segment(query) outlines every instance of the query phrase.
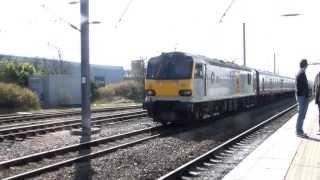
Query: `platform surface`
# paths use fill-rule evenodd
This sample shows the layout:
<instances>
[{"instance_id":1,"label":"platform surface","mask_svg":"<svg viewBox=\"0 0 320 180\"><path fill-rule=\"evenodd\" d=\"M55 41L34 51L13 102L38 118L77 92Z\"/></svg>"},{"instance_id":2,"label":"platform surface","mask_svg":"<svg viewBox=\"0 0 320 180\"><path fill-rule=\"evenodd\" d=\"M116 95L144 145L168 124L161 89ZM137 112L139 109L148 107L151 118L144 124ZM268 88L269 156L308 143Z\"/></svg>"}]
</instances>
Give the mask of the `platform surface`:
<instances>
[{"instance_id":1,"label":"platform surface","mask_svg":"<svg viewBox=\"0 0 320 180\"><path fill-rule=\"evenodd\" d=\"M256 149L235 168L222 179L225 180L284 180L282 179L291 180L320 180L320 137L318 117L318 108L314 101L310 101L308 110L304 124L304 131L308 134L309 138L301 138L296 136L295 131L295 127L297 118L297 114L294 116L285 124L273 134Z\"/></svg>"}]
</instances>

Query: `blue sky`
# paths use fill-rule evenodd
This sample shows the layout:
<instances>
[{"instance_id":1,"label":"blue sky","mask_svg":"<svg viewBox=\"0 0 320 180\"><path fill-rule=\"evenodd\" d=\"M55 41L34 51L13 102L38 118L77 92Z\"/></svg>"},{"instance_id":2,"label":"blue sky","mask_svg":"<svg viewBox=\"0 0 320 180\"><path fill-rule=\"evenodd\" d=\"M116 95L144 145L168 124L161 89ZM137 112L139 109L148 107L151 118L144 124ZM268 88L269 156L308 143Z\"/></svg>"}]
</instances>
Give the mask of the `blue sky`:
<instances>
[{"instance_id":1,"label":"blue sky","mask_svg":"<svg viewBox=\"0 0 320 180\"><path fill-rule=\"evenodd\" d=\"M199 54L214 58L220 58L242 64L242 22L246 22L247 52L247 65L256 68L273 71L273 54L275 51L280 74L294 76L298 69L298 64L301 58L306 58L312 62L320 59L319 43L320 39L320 27L318 22L320 2L313 0L236 0L220 24L219 19L231 1L227 0L214 1L210 0L133 0L125 15L120 23L117 23L123 11L130 0L90 0L90 20L101 21L101 24L90 26L90 61L95 64L116 65L124 66L127 70L130 66L130 61L141 57L148 58L159 54L164 51L171 51L176 50ZM68 22L79 26L79 4L70 5L64 0L1 0L0 15L0 53L27 56L35 56L53 58L58 58L58 47L66 60L76 61L80 62L80 33L69 27ZM309 68L308 73L311 79L320 68L315 66ZM299 13L303 15L296 17L281 17L286 13Z\"/></svg>"}]
</instances>

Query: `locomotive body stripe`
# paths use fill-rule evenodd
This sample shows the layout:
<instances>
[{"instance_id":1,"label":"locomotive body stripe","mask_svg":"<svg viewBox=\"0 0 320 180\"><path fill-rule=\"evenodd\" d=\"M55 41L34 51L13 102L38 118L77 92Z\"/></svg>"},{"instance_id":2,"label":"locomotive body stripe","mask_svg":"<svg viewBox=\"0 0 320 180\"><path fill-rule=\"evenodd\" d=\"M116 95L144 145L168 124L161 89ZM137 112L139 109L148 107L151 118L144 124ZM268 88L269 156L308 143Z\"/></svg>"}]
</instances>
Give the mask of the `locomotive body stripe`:
<instances>
[{"instance_id":1,"label":"locomotive body stripe","mask_svg":"<svg viewBox=\"0 0 320 180\"><path fill-rule=\"evenodd\" d=\"M160 97L158 96L154 97L150 97L150 101L152 102L159 101L174 101L190 103L208 102L218 101L231 99L242 98L249 97L253 97L257 95L253 93L247 93L249 94L235 95L231 96L217 97L201 97L203 98L187 97L176 96L166 97Z\"/></svg>"}]
</instances>

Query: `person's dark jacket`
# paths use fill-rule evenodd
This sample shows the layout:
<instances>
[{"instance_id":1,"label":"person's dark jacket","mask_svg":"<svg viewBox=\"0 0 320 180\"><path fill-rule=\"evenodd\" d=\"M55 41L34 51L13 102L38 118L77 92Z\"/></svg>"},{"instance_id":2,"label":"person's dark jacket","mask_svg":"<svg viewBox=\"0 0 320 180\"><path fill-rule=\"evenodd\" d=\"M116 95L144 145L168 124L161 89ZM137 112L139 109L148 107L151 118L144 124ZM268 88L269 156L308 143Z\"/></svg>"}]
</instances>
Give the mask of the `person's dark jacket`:
<instances>
[{"instance_id":1,"label":"person's dark jacket","mask_svg":"<svg viewBox=\"0 0 320 180\"><path fill-rule=\"evenodd\" d=\"M299 96L304 96L308 98L309 97L308 82L305 72L306 71L300 70L298 74L296 76L296 95Z\"/></svg>"},{"instance_id":2,"label":"person's dark jacket","mask_svg":"<svg viewBox=\"0 0 320 180\"><path fill-rule=\"evenodd\" d=\"M313 91L314 93L315 99L315 103L318 104L319 104L320 99L319 95L320 97L320 72L319 72L316 77L314 83Z\"/></svg>"}]
</instances>

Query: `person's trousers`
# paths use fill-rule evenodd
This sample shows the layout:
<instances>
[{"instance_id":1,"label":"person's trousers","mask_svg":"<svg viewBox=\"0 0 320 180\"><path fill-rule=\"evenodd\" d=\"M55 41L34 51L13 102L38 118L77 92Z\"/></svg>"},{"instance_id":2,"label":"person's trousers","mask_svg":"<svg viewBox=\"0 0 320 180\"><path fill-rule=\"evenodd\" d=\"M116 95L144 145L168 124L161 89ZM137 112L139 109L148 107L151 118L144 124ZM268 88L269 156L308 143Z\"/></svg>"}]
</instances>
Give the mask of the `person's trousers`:
<instances>
[{"instance_id":1,"label":"person's trousers","mask_svg":"<svg viewBox=\"0 0 320 180\"><path fill-rule=\"evenodd\" d=\"M319 113L318 116L319 128L320 131L320 103L317 104L319 112L318 110Z\"/></svg>"},{"instance_id":2,"label":"person's trousers","mask_svg":"<svg viewBox=\"0 0 320 180\"><path fill-rule=\"evenodd\" d=\"M303 133L303 129L302 129L305 117L308 107L308 98L304 96L298 96L296 97L298 104L298 116L296 126L296 132L299 133Z\"/></svg>"}]
</instances>

